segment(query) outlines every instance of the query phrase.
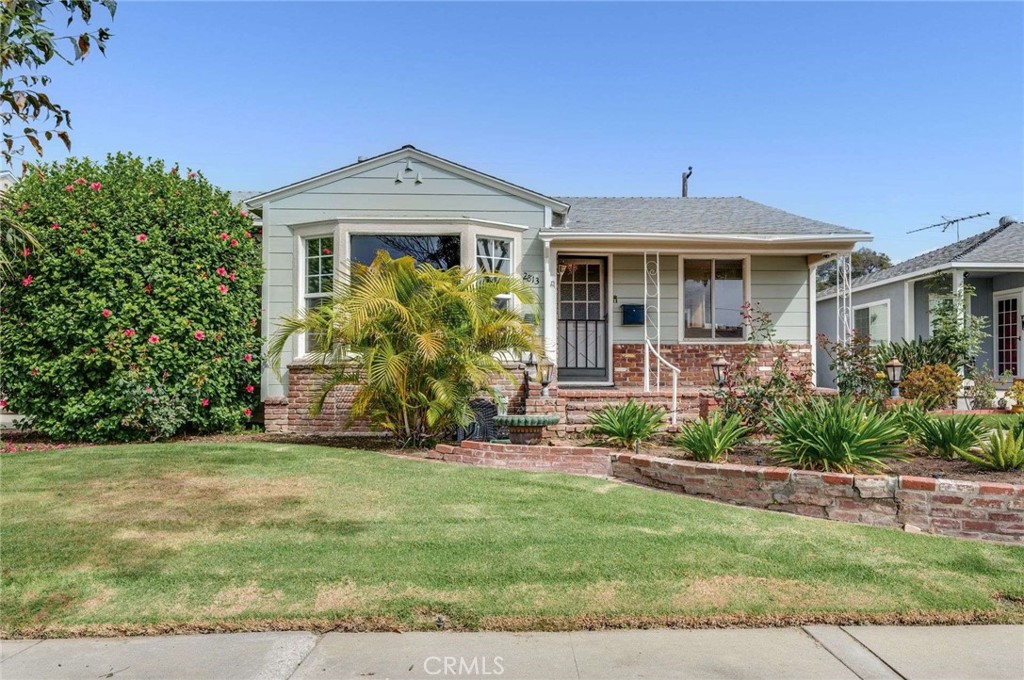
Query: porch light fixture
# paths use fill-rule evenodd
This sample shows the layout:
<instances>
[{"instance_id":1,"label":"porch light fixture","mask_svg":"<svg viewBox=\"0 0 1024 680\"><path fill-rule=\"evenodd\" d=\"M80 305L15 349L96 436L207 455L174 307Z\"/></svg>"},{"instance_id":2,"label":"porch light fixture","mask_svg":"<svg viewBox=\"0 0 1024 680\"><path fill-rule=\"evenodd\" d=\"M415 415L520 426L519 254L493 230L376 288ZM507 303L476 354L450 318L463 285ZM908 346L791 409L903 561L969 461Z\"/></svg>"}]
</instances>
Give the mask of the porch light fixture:
<instances>
[{"instance_id":1,"label":"porch light fixture","mask_svg":"<svg viewBox=\"0 0 1024 680\"><path fill-rule=\"evenodd\" d=\"M711 362L714 378L719 387L723 387L726 379L726 371L729 365L727 360L723 356L719 355Z\"/></svg>"},{"instance_id":2,"label":"porch light fixture","mask_svg":"<svg viewBox=\"0 0 1024 680\"><path fill-rule=\"evenodd\" d=\"M546 358L542 358L537 365L537 370L538 380L542 387L542 396L548 396L548 388L552 380L552 371L554 364Z\"/></svg>"},{"instance_id":3,"label":"porch light fixture","mask_svg":"<svg viewBox=\"0 0 1024 680\"><path fill-rule=\"evenodd\" d=\"M885 370L888 381L892 389L891 394L892 398L899 398L899 385L902 379L903 364L895 357L885 364Z\"/></svg>"}]
</instances>

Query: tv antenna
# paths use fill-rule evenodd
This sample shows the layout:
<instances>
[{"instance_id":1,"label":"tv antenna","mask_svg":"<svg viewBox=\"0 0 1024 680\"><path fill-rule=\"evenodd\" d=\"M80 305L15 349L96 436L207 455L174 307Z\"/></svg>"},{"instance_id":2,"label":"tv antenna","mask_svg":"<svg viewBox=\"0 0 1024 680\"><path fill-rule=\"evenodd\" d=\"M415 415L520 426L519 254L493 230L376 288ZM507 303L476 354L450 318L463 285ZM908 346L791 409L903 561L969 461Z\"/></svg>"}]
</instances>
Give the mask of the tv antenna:
<instances>
[{"instance_id":1,"label":"tv antenna","mask_svg":"<svg viewBox=\"0 0 1024 680\"><path fill-rule=\"evenodd\" d=\"M957 241L960 241L959 224L963 222L985 216L989 215L990 211L956 218L947 218L943 216L943 221L920 228L908 231L908 234L941 227L943 232L952 227L956 228Z\"/></svg>"}]
</instances>

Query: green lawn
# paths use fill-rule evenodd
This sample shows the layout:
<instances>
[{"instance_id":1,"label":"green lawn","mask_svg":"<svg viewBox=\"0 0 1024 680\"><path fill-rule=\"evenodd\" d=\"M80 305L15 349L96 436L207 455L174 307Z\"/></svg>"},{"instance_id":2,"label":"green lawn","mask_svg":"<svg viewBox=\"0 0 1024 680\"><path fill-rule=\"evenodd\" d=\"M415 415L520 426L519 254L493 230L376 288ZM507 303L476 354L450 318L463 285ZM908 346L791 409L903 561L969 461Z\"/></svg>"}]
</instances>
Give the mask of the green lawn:
<instances>
[{"instance_id":1,"label":"green lawn","mask_svg":"<svg viewBox=\"0 0 1024 680\"><path fill-rule=\"evenodd\" d=\"M741 509L591 478L478 469L326 447L244 441L85 448L4 456L0 462L0 519L2 523L2 631L6 636L283 628L431 629L440 615L451 628L524 629L846 620L1024 620L1024 548L918 535Z\"/></svg>"}]
</instances>

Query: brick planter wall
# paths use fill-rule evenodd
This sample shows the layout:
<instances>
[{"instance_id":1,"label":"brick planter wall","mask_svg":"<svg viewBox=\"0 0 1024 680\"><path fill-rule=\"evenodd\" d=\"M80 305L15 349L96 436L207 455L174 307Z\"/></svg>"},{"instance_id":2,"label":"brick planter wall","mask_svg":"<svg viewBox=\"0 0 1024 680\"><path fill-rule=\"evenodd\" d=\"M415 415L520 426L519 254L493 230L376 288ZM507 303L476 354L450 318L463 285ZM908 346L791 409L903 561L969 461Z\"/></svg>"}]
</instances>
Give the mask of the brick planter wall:
<instances>
[{"instance_id":1,"label":"brick planter wall","mask_svg":"<svg viewBox=\"0 0 1024 680\"><path fill-rule=\"evenodd\" d=\"M807 516L967 538L985 539L1024 544L1024 485L909 477L833 474L777 468L705 463L615 452L611 461L612 476L638 484L734 504Z\"/></svg>"},{"instance_id":2,"label":"brick planter wall","mask_svg":"<svg viewBox=\"0 0 1024 680\"><path fill-rule=\"evenodd\" d=\"M748 348L747 343L722 343L718 344L662 344L661 354L671 363L680 369L679 385L708 386L715 384L710 362L717 356L722 356L732 364L738 363ZM616 386L643 386L644 358L644 347L642 343L628 344L614 344L612 354L613 380ZM796 367L802 367L806 371L810 371L812 347L807 343L793 343L788 346L788 352ZM771 347L762 344L758 349L760 367L770 367L775 359Z\"/></svg>"},{"instance_id":3,"label":"brick planter wall","mask_svg":"<svg viewBox=\"0 0 1024 680\"><path fill-rule=\"evenodd\" d=\"M608 449L580 447L518 445L465 441L458 445L437 445L431 457L449 462L530 471L554 471L588 475L608 475L610 471L610 461L613 451Z\"/></svg>"}]
</instances>

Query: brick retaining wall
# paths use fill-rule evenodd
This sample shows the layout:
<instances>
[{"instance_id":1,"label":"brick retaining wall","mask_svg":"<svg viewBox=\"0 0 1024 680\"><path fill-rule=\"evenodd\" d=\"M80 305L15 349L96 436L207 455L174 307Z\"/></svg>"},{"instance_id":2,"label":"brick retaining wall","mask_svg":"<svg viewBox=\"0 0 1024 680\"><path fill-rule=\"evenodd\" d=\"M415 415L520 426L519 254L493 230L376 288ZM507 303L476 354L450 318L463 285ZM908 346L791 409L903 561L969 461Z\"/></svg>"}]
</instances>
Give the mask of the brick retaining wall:
<instances>
[{"instance_id":1,"label":"brick retaining wall","mask_svg":"<svg viewBox=\"0 0 1024 680\"><path fill-rule=\"evenodd\" d=\"M612 476L638 484L739 505L828 519L960 537L1024 543L1024 484L989 483L900 476L853 475L793 470L786 468L704 463L643 455L613 453L611 462Z\"/></svg>"},{"instance_id":2,"label":"brick retaining wall","mask_svg":"<svg viewBox=\"0 0 1024 680\"><path fill-rule=\"evenodd\" d=\"M554 471L588 475L600 475L607 476L610 472L610 462L613 452L609 449L583 447L519 445L465 441L458 445L437 445L431 457L449 462L532 471Z\"/></svg>"},{"instance_id":3,"label":"brick retaining wall","mask_svg":"<svg viewBox=\"0 0 1024 680\"><path fill-rule=\"evenodd\" d=\"M709 386L715 384L711 362L715 357L722 356L733 365L739 364L749 347L747 342L731 343L693 344L662 344L661 353L665 359L680 369L679 384L690 386ZM612 354L613 380L616 386L643 386L644 362L644 347L642 343L614 344ZM809 343L789 343L787 350L795 370L801 368L806 372L810 371L812 348ZM758 365L762 368L771 368L775 358L772 346L762 344L758 349Z\"/></svg>"}]
</instances>

